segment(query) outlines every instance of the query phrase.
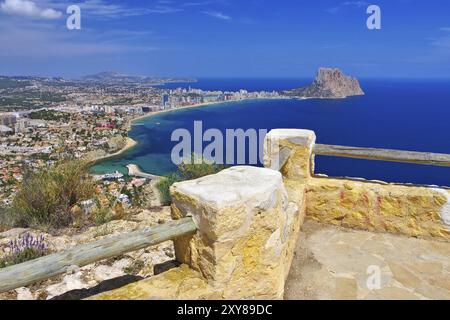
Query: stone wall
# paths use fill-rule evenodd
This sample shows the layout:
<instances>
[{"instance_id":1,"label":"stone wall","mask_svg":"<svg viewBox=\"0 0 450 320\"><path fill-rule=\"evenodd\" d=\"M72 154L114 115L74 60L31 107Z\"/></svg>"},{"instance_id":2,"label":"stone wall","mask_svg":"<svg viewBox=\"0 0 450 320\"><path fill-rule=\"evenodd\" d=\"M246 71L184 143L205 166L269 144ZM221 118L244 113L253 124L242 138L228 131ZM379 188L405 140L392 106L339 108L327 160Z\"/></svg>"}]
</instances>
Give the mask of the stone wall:
<instances>
[{"instance_id":1,"label":"stone wall","mask_svg":"<svg viewBox=\"0 0 450 320\"><path fill-rule=\"evenodd\" d=\"M93 299L279 299L283 297L285 281L289 271L300 228L305 215L320 221L345 227L423 237L434 237L450 241L450 190L427 187L418 187L356 180L313 177L314 163L313 149L316 137L313 131L292 129L279 129L270 131L265 140L265 168L245 167L234 167L213 175L194 180L177 183L172 186L172 219L191 216L198 229L197 234L174 240L176 257L182 266L151 278L93 297Z\"/></svg>"},{"instance_id":2,"label":"stone wall","mask_svg":"<svg viewBox=\"0 0 450 320\"><path fill-rule=\"evenodd\" d=\"M266 136L264 143L264 167L280 171L285 179L294 180L300 183L306 183L311 176L313 165L312 154L312 150L315 143L316 137L314 132L309 130L293 129L277 129L269 132Z\"/></svg>"},{"instance_id":3,"label":"stone wall","mask_svg":"<svg viewBox=\"0 0 450 320\"><path fill-rule=\"evenodd\" d=\"M334 179L320 178L314 178L309 181L307 188L307 215L317 220L335 225L372 231L377 231L424 237L436 237L450 240L450 221L448 221L450 192L441 189L395 185Z\"/></svg>"},{"instance_id":4,"label":"stone wall","mask_svg":"<svg viewBox=\"0 0 450 320\"><path fill-rule=\"evenodd\" d=\"M295 191L285 188L280 172L269 169L242 166L227 169L217 174L194 180L174 184L171 189L173 201L172 208L172 219L190 216L198 227L197 234L174 240L176 257L182 266L151 278L134 283L113 291L104 293L91 298L104 300L119 299L283 299L285 281L288 275L301 224L305 215L304 187Z\"/></svg>"},{"instance_id":5,"label":"stone wall","mask_svg":"<svg viewBox=\"0 0 450 320\"><path fill-rule=\"evenodd\" d=\"M312 176L314 169L314 157L312 152L315 139L314 133L308 130L286 129L278 129L270 131L266 138L266 151L265 166L280 170L284 177L286 186L292 190L302 190L306 187L307 216L317 220L345 227L374 231L397 233L410 236L433 237L450 240L450 190L433 187L420 187L359 180L322 178Z\"/></svg>"},{"instance_id":6,"label":"stone wall","mask_svg":"<svg viewBox=\"0 0 450 320\"><path fill-rule=\"evenodd\" d=\"M279 299L283 297L285 279L288 274L293 254L292 249L296 242L304 209L304 203L290 202L280 173L273 170L250 167L234 167L214 175L190 181L175 184L171 191L173 199L172 213L174 219L191 215L198 228L198 232L194 236L176 240L175 245L177 260L190 266L202 274L210 286L224 299Z\"/></svg>"}]
</instances>

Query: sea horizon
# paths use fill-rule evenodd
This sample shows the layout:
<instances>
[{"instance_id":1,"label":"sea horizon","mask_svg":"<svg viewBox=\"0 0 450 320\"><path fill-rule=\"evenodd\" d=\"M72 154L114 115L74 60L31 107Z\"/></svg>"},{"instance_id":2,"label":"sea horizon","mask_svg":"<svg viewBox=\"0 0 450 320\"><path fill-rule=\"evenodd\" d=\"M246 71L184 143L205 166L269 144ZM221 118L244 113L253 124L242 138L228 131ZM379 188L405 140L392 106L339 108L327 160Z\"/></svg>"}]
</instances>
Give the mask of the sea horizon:
<instances>
[{"instance_id":1,"label":"sea horizon","mask_svg":"<svg viewBox=\"0 0 450 320\"><path fill-rule=\"evenodd\" d=\"M333 100L319 99L298 100L274 99L246 100L172 111L141 119L135 123L130 133L130 137L138 141L138 146L116 157L100 162L93 167L93 172L101 173L118 170L125 173L124 168L127 162L137 164L145 171L153 174L162 175L172 172L177 169L170 161L170 151L176 142L170 142L170 133L177 128L185 128L192 130L193 121L198 120L203 121L205 128L217 128L221 130L239 128L271 129L276 128L296 128L311 129L316 132L318 143L442 153L450 153L450 146L446 140L446 120L450 115L450 110L447 106L450 99L450 93L446 92L447 81L369 81L361 80L361 86L366 92L365 96ZM444 168L354 159L342 159L331 157L316 157L316 173L339 177L353 177L397 183L408 183L450 186L450 178ZM231 81L227 79L199 82L200 89L208 90L222 82L228 84L228 88L235 90L245 84L241 81ZM273 79L272 89L291 84L275 82L279 79ZM262 107L264 115L251 120ZM268 82L255 84L259 89L261 85L268 86ZM215 117L221 121L214 121Z\"/></svg>"}]
</instances>

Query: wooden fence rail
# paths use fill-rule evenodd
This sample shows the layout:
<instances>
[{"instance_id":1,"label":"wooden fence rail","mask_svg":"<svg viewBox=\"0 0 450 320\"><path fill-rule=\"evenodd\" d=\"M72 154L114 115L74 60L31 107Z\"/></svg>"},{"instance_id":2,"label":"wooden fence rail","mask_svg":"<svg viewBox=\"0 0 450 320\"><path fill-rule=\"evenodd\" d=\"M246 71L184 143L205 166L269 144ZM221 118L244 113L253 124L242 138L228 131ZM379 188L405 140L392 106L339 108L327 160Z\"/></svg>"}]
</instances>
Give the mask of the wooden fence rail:
<instances>
[{"instance_id":1,"label":"wooden fence rail","mask_svg":"<svg viewBox=\"0 0 450 320\"><path fill-rule=\"evenodd\" d=\"M376 160L395 162L410 163L418 164L450 167L450 154L432 153L417 152L386 149L368 148L333 145L316 144L314 147L314 154L319 155L342 157Z\"/></svg>"},{"instance_id":2,"label":"wooden fence rail","mask_svg":"<svg viewBox=\"0 0 450 320\"><path fill-rule=\"evenodd\" d=\"M61 274L66 273L69 267L75 266L80 267L90 264L94 262L113 257L129 252L134 251L172 239L196 232L196 227L191 218L184 218L179 220L173 221L154 227L106 238L90 243L76 246L68 250L2 269L0 269L0 293L24 286Z\"/></svg>"}]
</instances>

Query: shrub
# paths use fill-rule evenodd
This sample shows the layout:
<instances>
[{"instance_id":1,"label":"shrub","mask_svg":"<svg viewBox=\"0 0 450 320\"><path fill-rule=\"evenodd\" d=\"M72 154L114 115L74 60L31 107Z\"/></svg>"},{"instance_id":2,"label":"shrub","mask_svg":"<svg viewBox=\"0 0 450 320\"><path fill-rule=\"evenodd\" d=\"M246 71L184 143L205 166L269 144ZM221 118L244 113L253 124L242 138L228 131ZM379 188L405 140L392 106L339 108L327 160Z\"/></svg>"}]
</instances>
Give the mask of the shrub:
<instances>
[{"instance_id":1,"label":"shrub","mask_svg":"<svg viewBox=\"0 0 450 320\"><path fill-rule=\"evenodd\" d=\"M200 159L197 155L193 154L191 157L190 161L186 161L182 163L178 166L178 170L183 180L190 180L217 173L226 168L224 165L219 165L213 162L204 159L204 158ZM196 160L202 163L195 164Z\"/></svg>"},{"instance_id":2,"label":"shrub","mask_svg":"<svg viewBox=\"0 0 450 320\"><path fill-rule=\"evenodd\" d=\"M14 224L23 227L58 227L67 226L74 220L70 210L77 202L89 199L94 195L94 183L88 173L88 167L87 162L79 160L65 160L52 167L47 168L37 172L29 171L25 172L19 191L14 198L10 212Z\"/></svg>"},{"instance_id":3,"label":"shrub","mask_svg":"<svg viewBox=\"0 0 450 320\"><path fill-rule=\"evenodd\" d=\"M44 236L34 237L28 233L23 236L17 239L9 242L8 245L10 252L7 256L0 260L0 268L2 268L17 264L36 259L43 256L48 254L49 252L48 246L46 245Z\"/></svg>"},{"instance_id":4,"label":"shrub","mask_svg":"<svg viewBox=\"0 0 450 320\"><path fill-rule=\"evenodd\" d=\"M172 201L170 193L170 187L173 183L181 181L196 179L205 176L217 173L226 168L224 165L219 165L208 161L202 158L200 164L194 164L194 160L198 159L194 153L191 157L191 161L186 161L178 166L178 172L170 174L160 180L156 185L157 188L160 194L161 202L162 205L170 205Z\"/></svg>"},{"instance_id":5,"label":"shrub","mask_svg":"<svg viewBox=\"0 0 450 320\"><path fill-rule=\"evenodd\" d=\"M162 178L156 185L156 187L159 191L161 204L165 206L170 205L172 201L170 193L170 187L173 183L177 182L182 181L182 180L181 176L177 173L172 173Z\"/></svg>"}]
</instances>

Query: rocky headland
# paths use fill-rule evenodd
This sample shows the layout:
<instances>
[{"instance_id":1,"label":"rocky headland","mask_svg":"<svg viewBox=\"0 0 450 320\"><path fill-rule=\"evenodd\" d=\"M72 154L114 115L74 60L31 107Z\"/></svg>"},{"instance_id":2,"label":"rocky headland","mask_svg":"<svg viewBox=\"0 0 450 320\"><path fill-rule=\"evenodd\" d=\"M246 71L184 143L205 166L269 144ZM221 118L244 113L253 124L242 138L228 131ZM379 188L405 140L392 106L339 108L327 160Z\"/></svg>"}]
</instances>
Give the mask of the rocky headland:
<instances>
[{"instance_id":1,"label":"rocky headland","mask_svg":"<svg viewBox=\"0 0 450 320\"><path fill-rule=\"evenodd\" d=\"M307 86L283 92L283 94L293 97L312 98L344 98L350 96L364 95L364 93L360 86L359 81L353 77L344 75L340 69L334 68L320 68L313 83Z\"/></svg>"},{"instance_id":2,"label":"rocky headland","mask_svg":"<svg viewBox=\"0 0 450 320\"><path fill-rule=\"evenodd\" d=\"M119 155L137 145L137 142L129 137L125 137L121 135L117 135L110 138L104 148L100 148L96 150L89 152L85 155L85 159L90 162L94 163L109 158Z\"/></svg>"}]
</instances>

